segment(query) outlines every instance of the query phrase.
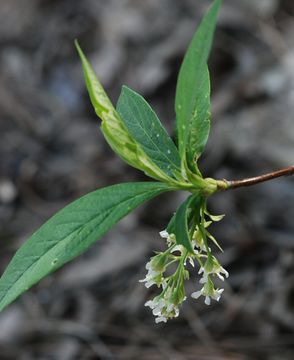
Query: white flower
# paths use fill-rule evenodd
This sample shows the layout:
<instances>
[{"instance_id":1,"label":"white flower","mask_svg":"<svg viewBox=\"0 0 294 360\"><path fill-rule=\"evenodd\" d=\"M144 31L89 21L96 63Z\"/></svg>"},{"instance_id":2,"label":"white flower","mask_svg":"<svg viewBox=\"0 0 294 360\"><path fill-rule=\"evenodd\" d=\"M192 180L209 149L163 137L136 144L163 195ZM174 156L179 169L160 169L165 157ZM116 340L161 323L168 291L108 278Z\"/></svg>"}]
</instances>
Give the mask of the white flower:
<instances>
[{"instance_id":1,"label":"white flower","mask_svg":"<svg viewBox=\"0 0 294 360\"><path fill-rule=\"evenodd\" d=\"M163 238L166 239L168 247L169 247L175 243L175 236L174 234L170 234L166 231L168 230L164 230L160 232L159 231L159 235Z\"/></svg>"},{"instance_id":2,"label":"white flower","mask_svg":"<svg viewBox=\"0 0 294 360\"><path fill-rule=\"evenodd\" d=\"M192 239L192 245L194 249L194 251L198 252L198 250L205 253L207 252L207 248L203 238L203 235L198 226L197 225L196 229L193 234ZM213 222L209 221L204 223L204 228L210 227L208 226ZM211 251L210 247L208 247L208 250Z\"/></svg>"},{"instance_id":3,"label":"white flower","mask_svg":"<svg viewBox=\"0 0 294 360\"><path fill-rule=\"evenodd\" d=\"M167 238L169 237L169 233L165 230L164 230L160 232L159 233L162 238L168 239Z\"/></svg>"},{"instance_id":4,"label":"white flower","mask_svg":"<svg viewBox=\"0 0 294 360\"><path fill-rule=\"evenodd\" d=\"M152 300L150 300L145 303L145 306L151 307L153 315L156 317L155 320L156 323L162 322L166 322L170 318L177 317L179 314L179 310L177 306L164 297L156 297Z\"/></svg>"},{"instance_id":5,"label":"white flower","mask_svg":"<svg viewBox=\"0 0 294 360\"><path fill-rule=\"evenodd\" d=\"M227 278L229 277L229 275L228 271L227 271L221 266L219 271L217 272L216 273L217 276L223 281L224 281L224 277ZM222 274L224 275L221 275Z\"/></svg>"},{"instance_id":6,"label":"white flower","mask_svg":"<svg viewBox=\"0 0 294 360\"><path fill-rule=\"evenodd\" d=\"M175 245L172 249L171 253L173 253L177 251L179 251L181 255L185 252L185 250L184 246L180 245Z\"/></svg>"},{"instance_id":7,"label":"white flower","mask_svg":"<svg viewBox=\"0 0 294 360\"><path fill-rule=\"evenodd\" d=\"M188 261L192 267L195 267L194 261L192 256L191 256L187 257L187 258L184 263L185 267L186 265L187 259Z\"/></svg>"},{"instance_id":8,"label":"white flower","mask_svg":"<svg viewBox=\"0 0 294 360\"><path fill-rule=\"evenodd\" d=\"M150 261L146 264L146 268L148 271L144 279L139 280L139 282L145 282L145 287L148 288L152 286L153 285L161 285L163 282L162 275L163 274L159 271L154 270L152 266L151 261Z\"/></svg>"},{"instance_id":9,"label":"white flower","mask_svg":"<svg viewBox=\"0 0 294 360\"><path fill-rule=\"evenodd\" d=\"M208 280L208 276L211 275L216 275L219 279L223 281L227 278L229 277L229 273L222 267L214 256L210 256L207 260L204 266L201 266L198 272L198 274L203 274L202 277L199 282L203 284L205 284Z\"/></svg>"},{"instance_id":10,"label":"white flower","mask_svg":"<svg viewBox=\"0 0 294 360\"><path fill-rule=\"evenodd\" d=\"M204 301L206 305L210 305L211 303L211 299L213 299L217 301L219 301L222 293L225 290L223 289L213 289L213 290L208 292L204 285L203 288L199 291L193 292L191 295L192 298L197 299L201 296L205 296L205 300Z\"/></svg>"},{"instance_id":11,"label":"white flower","mask_svg":"<svg viewBox=\"0 0 294 360\"><path fill-rule=\"evenodd\" d=\"M192 245L194 250L196 254L200 252L207 252L207 250L203 241L200 242L199 240L196 241L193 237L192 241Z\"/></svg>"},{"instance_id":12,"label":"white flower","mask_svg":"<svg viewBox=\"0 0 294 360\"><path fill-rule=\"evenodd\" d=\"M218 301L220 301L219 300L224 289L216 289L214 288L214 284L209 275L208 275L206 280L201 290L194 292L191 295L192 298L197 299L201 296L203 296L205 297L205 301L204 301L206 305L210 305L211 301L211 299Z\"/></svg>"},{"instance_id":13,"label":"white flower","mask_svg":"<svg viewBox=\"0 0 294 360\"><path fill-rule=\"evenodd\" d=\"M204 301L206 305L210 305L211 301L210 297L207 295L205 295L203 289L205 288L203 288L199 291L193 292L191 295L192 298L197 299L201 296L203 296L201 295L205 296L205 300Z\"/></svg>"}]
</instances>

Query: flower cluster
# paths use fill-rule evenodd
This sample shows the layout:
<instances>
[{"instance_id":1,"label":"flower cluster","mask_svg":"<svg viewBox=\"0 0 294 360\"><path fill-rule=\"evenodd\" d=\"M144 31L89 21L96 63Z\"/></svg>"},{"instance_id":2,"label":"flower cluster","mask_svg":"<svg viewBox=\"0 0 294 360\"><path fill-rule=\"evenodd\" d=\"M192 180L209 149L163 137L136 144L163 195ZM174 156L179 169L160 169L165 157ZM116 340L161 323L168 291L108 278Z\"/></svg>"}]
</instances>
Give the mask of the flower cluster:
<instances>
[{"instance_id":1,"label":"flower cluster","mask_svg":"<svg viewBox=\"0 0 294 360\"><path fill-rule=\"evenodd\" d=\"M164 252L158 253L150 259L150 260L146 265L147 273L144 279L140 280L140 282L145 282L145 286L148 288L153 285L155 285L161 289L161 293L152 300L147 301L145 305L151 308L154 315L156 323L161 322L165 322L169 319L179 316L179 305L186 299L185 295L184 282L188 277L190 273L185 269L184 258L181 254L185 251L183 247L175 244L175 238L166 232L162 232L161 235L166 238L170 245L168 249ZM176 269L169 277L165 274L168 267L173 263L177 264ZM180 253L180 255L175 255L176 251Z\"/></svg>"},{"instance_id":2,"label":"flower cluster","mask_svg":"<svg viewBox=\"0 0 294 360\"><path fill-rule=\"evenodd\" d=\"M147 273L144 279L140 280L148 288L154 285L161 289L161 293L152 300L146 301L145 306L151 307L156 323L165 322L169 319L179 316L179 307L186 298L185 292L184 283L189 277L189 273L187 264L189 264L194 268L195 264L199 264L199 268L198 273L201 277L199 282L202 286L201 290L196 291L191 294L192 298L197 299L202 296L204 297L204 302L207 306L211 304L211 299L219 301L224 289L215 287L214 280L216 277L222 281L229 276L228 272L222 267L216 258L212 253L210 248L207 243L207 238L209 238L218 245L207 229L211 221L203 223L203 226L196 226L192 236L191 243L193 247L193 253L187 251L184 246L177 244L175 234L170 234L165 230L160 232L160 236L166 239L168 248L165 252L156 253L146 265ZM169 276L171 269L175 270Z\"/></svg>"}]
</instances>

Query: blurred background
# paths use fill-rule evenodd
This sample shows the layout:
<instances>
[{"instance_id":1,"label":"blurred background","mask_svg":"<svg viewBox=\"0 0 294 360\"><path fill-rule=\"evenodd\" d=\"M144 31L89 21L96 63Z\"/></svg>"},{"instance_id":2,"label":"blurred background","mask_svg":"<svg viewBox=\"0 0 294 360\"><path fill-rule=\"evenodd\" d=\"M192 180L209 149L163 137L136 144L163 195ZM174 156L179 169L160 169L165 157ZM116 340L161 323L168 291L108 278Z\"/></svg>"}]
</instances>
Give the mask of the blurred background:
<instances>
[{"instance_id":1,"label":"blurred background","mask_svg":"<svg viewBox=\"0 0 294 360\"><path fill-rule=\"evenodd\" d=\"M207 307L202 302L188 299L182 307L180 317L164 325L155 325L153 316L143 303L155 293L137 282L145 276L145 263L155 250L163 249L165 245L158 232L164 229L171 215L186 194L167 194L141 207L122 221L89 251L37 285L0 315L0 360L142 359L198 360L265 360L289 360L294 358L294 178L282 178L251 188L237 190L214 196L209 205L212 212L226 214L225 219L215 226L213 232L226 251L218 257L230 274L222 300ZM59 0L0 0L0 270L4 269L14 253L30 234L59 209L76 198L95 189L119 182L147 180L144 175L126 165L111 151L101 135L99 124L87 96L80 63L73 44L74 39L78 38L111 98L116 102L122 84L126 84L140 93L150 102L171 134L174 129L173 104L177 74L185 50L203 13L211 1L203 0ZM294 2L290 0L226 0L222 8L210 62L213 94L213 115L211 136L200 165L205 176L230 179L245 178L294 164ZM188 293L199 289L196 273L187 286Z\"/></svg>"}]
</instances>

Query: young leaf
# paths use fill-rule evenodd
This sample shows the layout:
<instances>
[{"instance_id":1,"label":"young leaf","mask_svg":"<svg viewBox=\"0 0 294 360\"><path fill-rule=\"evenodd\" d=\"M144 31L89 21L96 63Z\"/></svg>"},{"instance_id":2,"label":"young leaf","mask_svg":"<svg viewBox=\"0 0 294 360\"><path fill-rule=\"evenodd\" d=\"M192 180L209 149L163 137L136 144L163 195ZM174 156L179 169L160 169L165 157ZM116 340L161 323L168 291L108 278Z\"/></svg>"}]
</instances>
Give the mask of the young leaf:
<instances>
[{"instance_id":1,"label":"young leaf","mask_svg":"<svg viewBox=\"0 0 294 360\"><path fill-rule=\"evenodd\" d=\"M125 125L117 112L113 106L105 91L96 76L92 67L80 47L77 41L75 43L82 63L86 84L91 101L97 115L101 118L102 122L101 128L104 136L111 147L125 162L132 166L145 172L149 176L160 181L171 182L169 176L152 161L133 137L128 131Z\"/></svg>"},{"instance_id":2,"label":"young leaf","mask_svg":"<svg viewBox=\"0 0 294 360\"><path fill-rule=\"evenodd\" d=\"M181 163L178 151L172 140L169 136L155 113L143 97L124 85L117 104L117 110L128 131L143 150L152 160L158 167L171 177L180 178L181 167Z\"/></svg>"},{"instance_id":3,"label":"young leaf","mask_svg":"<svg viewBox=\"0 0 294 360\"><path fill-rule=\"evenodd\" d=\"M171 218L166 228L166 231L170 234L175 234L175 222L177 214L177 212L175 212ZM192 210L188 215L187 220L188 225L191 222L192 218L195 214L192 213Z\"/></svg>"},{"instance_id":4,"label":"young leaf","mask_svg":"<svg viewBox=\"0 0 294 360\"><path fill-rule=\"evenodd\" d=\"M91 101L97 115L103 120L106 113L114 113L113 115L115 115L114 108L110 100L101 84L97 78L93 69L83 52L79 45L78 41L76 39L75 45L81 60L83 66L85 82L88 90Z\"/></svg>"},{"instance_id":5,"label":"young leaf","mask_svg":"<svg viewBox=\"0 0 294 360\"><path fill-rule=\"evenodd\" d=\"M193 253L193 249L190 238L189 231L189 221L192 210L197 214L200 210L201 200L202 200L200 194L195 194L188 197L184 203L180 206L175 215L174 222L174 228L176 239L177 244L182 245L190 252Z\"/></svg>"},{"instance_id":6,"label":"young leaf","mask_svg":"<svg viewBox=\"0 0 294 360\"><path fill-rule=\"evenodd\" d=\"M97 190L75 201L60 211L47 222L17 251L0 280L0 312L21 294L47 275L82 253L123 217L135 208L144 202L164 192L172 190L169 185L153 182L148 183L128 183L116 185Z\"/></svg>"},{"instance_id":7,"label":"young leaf","mask_svg":"<svg viewBox=\"0 0 294 360\"><path fill-rule=\"evenodd\" d=\"M184 58L179 74L178 79L176 93L176 100L175 104L177 125L178 141L181 158L187 156L188 165L193 169L195 160L197 160L203 151L208 137L210 124L210 87L209 74L207 66L207 62L212 43L216 22L217 14L222 0L215 0L213 4L203 19L194 36Z\"/></svg>"}]
</instances>

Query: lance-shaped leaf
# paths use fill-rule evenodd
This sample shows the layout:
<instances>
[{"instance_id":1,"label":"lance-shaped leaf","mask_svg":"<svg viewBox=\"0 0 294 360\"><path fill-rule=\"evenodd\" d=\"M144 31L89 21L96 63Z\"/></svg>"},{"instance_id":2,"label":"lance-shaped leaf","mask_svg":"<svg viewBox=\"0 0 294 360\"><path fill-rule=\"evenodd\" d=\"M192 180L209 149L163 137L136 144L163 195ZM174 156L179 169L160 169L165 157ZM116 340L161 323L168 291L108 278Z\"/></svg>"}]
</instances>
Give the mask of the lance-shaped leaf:
<instances>
[{"instance_id":1,"label":"lance-shaped leaf","mask_svg":"<svg viewBox=\"0 0 294 360\"><path fill-rule=\"evenodd\" d=\"M210 125L210 83L207 62L212 43L218 11L221 4L221 0L215 0L213 4L203 19L194 36L184 58L179 74L177 83L175 109L176 113L178 141L181 158L186 155L188 164L193 169L194 163L202 153L208 138Z\"/></svg>"},{"instance_id":2,"label":"lance-shaped leaf","mask_svg":"<svg viewBox=\"0 0 294 360\"><path fill-rule=\"evenodd\" d=\"M91 101L97 115L101 118L102 122L101 128L104 136L111 147L122 159L130 165L145 172L149 176L162 181L170 182L170 178L163 170L159 168L151 158L146 154L142 148L128 131L123 122L110 100L101 84L97 78L94 71L77 42L75 42L82 63L86 84Z\"/></svg>"},{"instance_id":3,"label":"lance-shaped leaf","mask_svg":"<svg viewBox=\"0 0 294 360\"><path fill-rule=\"evenodd\" d=\"M17 251L0 280L0 312L21 294L47 275L82 253L123 217L135 208L144 202L166 191L173 189L165 184L151 182L149 183L126 183L103 188L88 194L70 204L60 211L47 222Z\"/></svg>"},{"instance_id":4,"label":"lance-shaped leaf","mask_svg":"<svg viewBox=\"0 0 294 360\"><path fill-rule=\"evenodd\" d=\"M163 127L157 116L153 110L143 97L124 85L117 104L117 110L128 131L135 140L140 145L143 150L153 161L158 167L171 177L176 177L180 178L181 166L181 162L177 148Z\"/></svg>"},{"instance_id":5,"label":"lance-shaped leaf","mask_svg":"<svg viewBox=\"0 0 294 360\"><path fill-rule=\"evenodd\" d=\"M185 247L189 252L193 252L193 248L191 242L191 236L189 232L189 228L190 222L194 214L200 214L200 207L202 202L202 198L199 194L195 194L188 197L182 204L177 211L174 217L171 221L173 221L172 227L173 227L176 238L176 243Z\"/></svg>"}]
</instances>

